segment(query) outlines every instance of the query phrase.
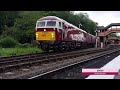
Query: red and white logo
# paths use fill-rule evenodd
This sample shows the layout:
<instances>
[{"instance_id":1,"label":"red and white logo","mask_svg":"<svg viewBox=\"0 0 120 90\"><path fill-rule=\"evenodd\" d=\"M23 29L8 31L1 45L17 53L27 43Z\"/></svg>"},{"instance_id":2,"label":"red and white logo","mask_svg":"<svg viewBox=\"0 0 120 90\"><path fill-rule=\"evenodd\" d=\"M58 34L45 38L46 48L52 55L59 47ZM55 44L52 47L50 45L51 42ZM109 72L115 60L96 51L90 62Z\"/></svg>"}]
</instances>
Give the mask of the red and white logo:
<instances>
[{"instance_id":1,"label":"red and white logo","mask_svg":"<svg viewBox=\"0 0 120 90\"><path fill-rule=\"evenodd\" d=\"M84 41L85 39L84 34L82 33L78 33L80 34L72 34L69 36L73 39L72 40Z\"/></svg>"}]
</instances>

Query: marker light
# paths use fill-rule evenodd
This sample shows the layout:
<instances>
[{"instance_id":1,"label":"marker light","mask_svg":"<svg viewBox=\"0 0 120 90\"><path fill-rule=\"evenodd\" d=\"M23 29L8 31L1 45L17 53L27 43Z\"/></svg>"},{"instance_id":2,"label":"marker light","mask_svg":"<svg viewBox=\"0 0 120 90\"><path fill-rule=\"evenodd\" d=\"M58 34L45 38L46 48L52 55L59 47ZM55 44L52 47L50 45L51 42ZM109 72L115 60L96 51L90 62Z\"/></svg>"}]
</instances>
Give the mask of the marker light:
<instances>
[{"instance_id":1,"label":"marker light","mask_svg":"<svg viewBox=\"0 0 120 90\"><path fill-rule=\"evenodd\" d=\"M43 30L46 31L46 29Z\"/></svg>"},{"instance_id":2,"label":"marker light","mask_svg":"<svg viewBox=\"0 0 120 90\"><path fill-rule=\"evenodd\" d=\"M36 34L36 37L38 37L38 34Z\"/></svg>"}]
</instances>

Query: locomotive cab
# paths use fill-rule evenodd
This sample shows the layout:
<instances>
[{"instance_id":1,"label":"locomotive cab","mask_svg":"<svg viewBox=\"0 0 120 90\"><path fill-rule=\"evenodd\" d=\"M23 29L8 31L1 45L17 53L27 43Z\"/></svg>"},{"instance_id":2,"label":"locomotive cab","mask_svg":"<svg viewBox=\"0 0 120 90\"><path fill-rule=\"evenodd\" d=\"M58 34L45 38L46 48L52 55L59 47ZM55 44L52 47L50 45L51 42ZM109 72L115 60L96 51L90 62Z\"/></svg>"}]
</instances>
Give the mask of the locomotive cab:
<instances>
[{"instance_id":1,"label":"locomotive cab","mask_svg":"<svg viewBox=\"0 0 120 90\"><path fill-rule=\"evenodd\" d=\"M44 50L49 49L47 50L55 48L53 47L58 45L55 44L58 44L60 40L63 40L64 38L64 29L63 31L64 27L64 23L60 21L56 20L39 20L41 21L37 21L36 26L36 40L40 45L40 47Z\"/></svg>"},{"instance_id":2,"label":"locomotive cab","mask_svg":"<svg viewBox=\"0 0 120 90\"><path fill-rule=\"evenodd\" d=\"M45 40L55 40L55 33L56 25L56 21L38 21L36 25L36 40L40 41Z\"/></svg>"},{"instance_id":3,"label":"locomotive cab","mask_svg":"<svg viewBox=\"0 0 120 90\"><path fill-rule=\"evenodd\" d=\"M36 23L36 31L35 29L36 35L36 41L37 41L39 46L40 46L42 50L47 51L50 49L51 50L70 50L70 49L86 47L93 46L95 44L95 40L94 36L93 36L85 31L75 26L60 18L55 16L45 16L47 17L40 18Z\"/></svg>"}]
</instances>

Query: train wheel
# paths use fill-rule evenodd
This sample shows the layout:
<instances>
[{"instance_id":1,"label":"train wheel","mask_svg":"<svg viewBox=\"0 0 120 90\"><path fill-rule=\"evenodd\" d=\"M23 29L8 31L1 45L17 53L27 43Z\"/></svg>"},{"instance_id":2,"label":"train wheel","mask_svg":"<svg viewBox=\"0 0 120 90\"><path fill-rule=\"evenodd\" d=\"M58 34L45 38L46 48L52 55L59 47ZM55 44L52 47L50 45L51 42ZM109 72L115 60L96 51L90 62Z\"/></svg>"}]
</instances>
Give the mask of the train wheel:
<instances>
[{"instance_id":1,"label":"train wheel","mask_svg":"<svg viewBox=\"0 0 120 90\"><path fill-rule=\"evenodd\" d=\"M69 43L66 43L66 50L69 51L70 51L70 47Z\"/></svg>"},{"instance_id":2,"label":"train wheel","mask_svg":"<svg viewBox=\"0 0 120 90\"><path fill-rule=\"evenodd\" d=\"M68 43L69 51L71 50L71 43Z\"/></svg>"},{"instance_id":3,"label":"train wheel","mask_svg":"<svg viewBox=\"0 0 120 90\"><path fill-rule=\"evenodd\" d=\"M49 52L49 45L45 43L42 43L41 48L43 51Z\"/></svg>"},{"instance_id":4,"label":"train wheel","mask_svg":"<svg viewBox=\"0 0 120 90\"><path fill-rule=\"evenodd\" d=\"M60 45L59 47L59 51L63 51L63 45Z\"/></svg>"},{"instance_id":5,"label":"train wheel","mask_svg":"<svg viewBox=\"0 0 120 90\"><path fill-rule=\"evenodd\" d=\"M58 47L59 52L60 51L63 51L64 50L64 46L63 43L60 43Z\"/></svg>"},{"instance_id":6,"label":"train wheel","mask_svg":"<svg viewBox=\"0 0 120 90\"><path fill-rule=\"evenodd\" d=\"M54 46L53 50L55 51L55 52L59 50L58 46L56 46L58 45Z\"/></svg>"}]
</instances>

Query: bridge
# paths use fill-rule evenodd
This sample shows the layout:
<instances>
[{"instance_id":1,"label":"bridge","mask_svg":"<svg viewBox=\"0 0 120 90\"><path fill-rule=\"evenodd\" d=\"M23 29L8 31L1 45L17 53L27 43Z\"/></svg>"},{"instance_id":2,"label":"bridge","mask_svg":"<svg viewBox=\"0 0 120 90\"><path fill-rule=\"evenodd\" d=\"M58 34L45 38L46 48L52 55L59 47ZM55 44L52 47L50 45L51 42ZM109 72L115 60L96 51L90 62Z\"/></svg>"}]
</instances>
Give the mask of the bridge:
<instances>
[{"instance_id":1,"label":"bridge","mask_svg":"<svg viewBox=\"0 0 120 90\"><path fill-rule=\"evenodd\" d=\"M113 23L109 24L109 25L105 27L101 26L97 27L96 34L96 36L100 38L99 44L100 42L100 47L103 48L107 46L108 36L110 33L120 33L120 28L117 27L120 26L120 23ZM96 43L96 47L98 47L97 43ZM115 26L115 28L111 28L114 26ZM99 41L95 41L97 42Z\"/></svg>"},{"instance_id":2,"label":"bridge","mask_svg":"<svg viewBox=\"0 0 120 90\"><path fill-rule=\"evenodd\" d=\"M103 37L109 35L111 33L120 33L120 28L115 28L117 29L114 28L112 29L107 29L107 30L103 32L99 32L98 35L99 37Z\"/></svg>"}]
</instances>

